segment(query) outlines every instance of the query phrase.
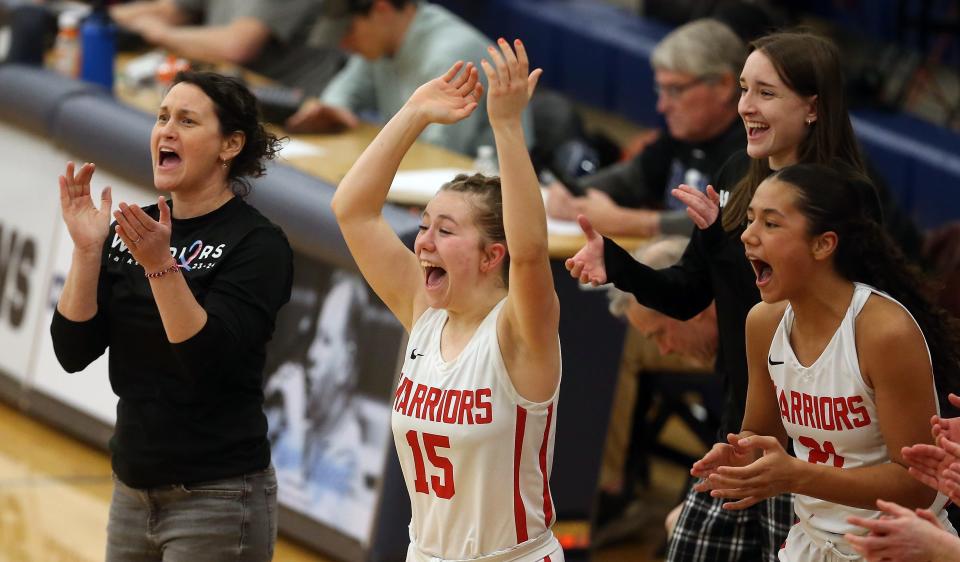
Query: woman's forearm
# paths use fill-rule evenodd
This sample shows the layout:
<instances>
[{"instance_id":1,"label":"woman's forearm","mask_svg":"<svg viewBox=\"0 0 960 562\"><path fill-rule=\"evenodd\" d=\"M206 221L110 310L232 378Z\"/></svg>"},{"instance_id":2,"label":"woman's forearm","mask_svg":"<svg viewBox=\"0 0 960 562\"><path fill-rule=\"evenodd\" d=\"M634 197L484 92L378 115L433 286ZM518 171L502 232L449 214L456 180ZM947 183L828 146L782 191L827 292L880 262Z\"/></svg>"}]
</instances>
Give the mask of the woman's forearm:
<instances>
[{"instance_id":1,"label":"woman's forearm","mask_svg":"<svg viewBox=\"0 0 960 562\"><path fill-rule=\"evenodd\" d=\"M879 465L847 469L838 468L831 465L800 462L794 488L790 492L818 498L826 501L863 509L876 509L877 498L894 502L909 508L928 508L935 499L936 491L927 487L910 477L904 467L896 463L890 462Z\"/></svg>"},{"instance_id":2,"label":"woman's forearm","mask_svg":"<svg viewBox=\"0 0 960 562\"><path fill-rule=\"evenodd\" d=\"M547 245L546 215L537 177L535 173L527 150L521 120L517 119L493 124L501 174L504 222L505 231L512 263L518 263L528 259L545 261L548 254Z\"/></svg>"},{"instance_id":3,"label":"woman's forearm","mask_svg":"<svg viewBox=\"0 0 960 562\"><path fill-rule=\"evenodd\" d=\"M203 307L199 304L189 288L182 274L176 271L170 271L163 275L150 279L150 284L168 341L172 343L180 343L194 336L203 328L207 321L207 314Z\"/></svg>"},{"instance_id":4,"label":"woman's forearm","mask_svg":"<svg viewBox=\"0 0 960 562\"><path fill-rule=\"evenodd\" d=\"M95 316L98 310L97 297L97 289L99 280L101 255L99 249L95 252L86 252L75 249L67 276L57 306L59 313L69 320L76 322L83 322L89 320Z\"/></svg>"}]
</instances>

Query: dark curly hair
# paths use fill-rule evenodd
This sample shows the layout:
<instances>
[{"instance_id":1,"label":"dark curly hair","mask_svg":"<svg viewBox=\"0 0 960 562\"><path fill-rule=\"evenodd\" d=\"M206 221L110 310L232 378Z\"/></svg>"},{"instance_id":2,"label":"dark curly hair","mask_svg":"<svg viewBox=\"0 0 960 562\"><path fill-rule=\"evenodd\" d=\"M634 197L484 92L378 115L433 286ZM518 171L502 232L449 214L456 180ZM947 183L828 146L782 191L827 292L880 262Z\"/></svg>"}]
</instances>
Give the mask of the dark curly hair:
<instances>
[{"instance_id":1,"label":"dark curly hair","mask_svg":"<svg viewBox=\"0 0 960 562\"><path fill-rule=\"evenodd\" d=\"M249 178L261 177L265 172L265 160L273 159L282 147L282 139L266 131L261 121L260 110L258 100L240 80L211 72L181 71L175 77L171 84L188 83L199 87L212 101L219 121L221 133L225 135L235 132L244 133L245 139L243 147L236 157L230 161L228 176L231 188L235 194L241 197L248 195L251 189Z\"/></svg>"},{"instance_id":2,"label":"dark curly hair","mask_svg":"<svg viewBox=\"0 0 960 562\"><path fill-rule=\"evenodd\" d=\"M944 415L957 413L947 399L948 392L960 392L960 322L936 304L937 287L914 265L908 261L898 246L875 219L875 193L871 184L841 168L833 168L818 164L798 164L784 168L770 176L794 187L797 195L796 206L809 222L809 234L816 235L830 231L837 233L838 244L833 263L837 272L847 280L868 284L887 293L905 306L914 317L924 335L930 351L941 410Z\"/></svg>"},{"instance_id":3,"label":"dark curly hair","mask_svg":"<svg viewBox=\"0 0 960 562\"><path fill-rule=\"evenodd\" d=\"M439 191L449 191L472 194L471 204L474 209L474 220L483 238L483 243L500 242L506 246L506 239L503 215L502 195L500 178L495 176L489 177L478 173L473 175L459 174L451 181L443 185ZM509 250L505 255L502 277L505 286L508 286L509 256Z\"/></svg>"}]
</instances>

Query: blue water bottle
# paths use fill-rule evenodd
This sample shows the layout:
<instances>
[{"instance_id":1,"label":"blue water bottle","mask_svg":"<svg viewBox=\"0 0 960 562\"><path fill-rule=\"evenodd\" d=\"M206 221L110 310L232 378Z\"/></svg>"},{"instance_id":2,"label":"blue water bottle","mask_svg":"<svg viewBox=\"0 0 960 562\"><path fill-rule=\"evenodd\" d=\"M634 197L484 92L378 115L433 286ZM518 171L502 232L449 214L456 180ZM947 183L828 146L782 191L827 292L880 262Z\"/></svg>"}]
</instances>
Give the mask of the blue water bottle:
<instances>
[{"instance_id":1,"label":"blue water bottle","mask_svg":"<svg viewBox=\"0 0 960 562\"><path fill-rule=\"evenodd\" d=\"M86 81L102 85L112 92L114 76L114 61L116 49L116 28L110 18L103 0L95 1L91 14L86 18L81 26L81 49L82 53L81 78Z\"/></svg>"}]
</instances>

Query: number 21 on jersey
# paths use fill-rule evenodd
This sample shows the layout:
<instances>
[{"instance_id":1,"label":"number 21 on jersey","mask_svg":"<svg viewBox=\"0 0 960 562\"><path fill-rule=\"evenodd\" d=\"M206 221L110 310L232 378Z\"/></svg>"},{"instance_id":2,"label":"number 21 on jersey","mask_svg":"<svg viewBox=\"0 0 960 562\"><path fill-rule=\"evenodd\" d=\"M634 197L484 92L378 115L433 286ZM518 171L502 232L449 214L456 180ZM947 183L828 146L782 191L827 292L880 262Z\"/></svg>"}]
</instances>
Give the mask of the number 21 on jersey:
<instances>
[{"instance_id":1,"label":"number 21 on jersey","mask_svg":"<svg viewBox=\"0 0 960 562\"><path fill-rule=\"evenodd\" d=\"M422 437L423 446L421 449L419 432L410 429L406 434L406 440L412 450L416 474L415 489L418 493L429 494L431 488L438 498L451 499L455 493L453 466L450 459L438 453L436 449L450 449L449 437L423 432ZM423 451L431 465L442 472L442 476L431 474L428 488Z\"/></svg>"},{"instance_id":2,"label":"number 21 on jersey","mask_svg":"<svg viewBox=\"0 0 960 562\"><path fill-rule=\"evenodd\" d=\"M834 467L841 468L844 466L845 460L843 456L837 454L832 441L824 441L821 443L809 437L801 436L798 440L800 444L809 449L808 462L815 464L825 464L832 458Z\"/></svg>"}]
</instances>

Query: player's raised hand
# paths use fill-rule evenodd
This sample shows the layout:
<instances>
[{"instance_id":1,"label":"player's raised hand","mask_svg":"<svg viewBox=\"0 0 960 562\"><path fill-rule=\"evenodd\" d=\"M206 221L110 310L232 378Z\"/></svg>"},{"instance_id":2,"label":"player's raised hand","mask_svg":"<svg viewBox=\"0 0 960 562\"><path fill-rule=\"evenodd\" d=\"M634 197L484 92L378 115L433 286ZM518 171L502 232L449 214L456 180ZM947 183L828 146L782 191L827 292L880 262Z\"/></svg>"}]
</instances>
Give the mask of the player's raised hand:
<instances>
[{"instance_id":1,"label":"player's raised hand","mask_svg":"<svg viewBox=\"0 0 960 562\"><path fill-rule=\"evenodd\" d=\"M414 109L430 123L452 124L469 116L476 108L483 92L483 87L479 80L478 72L473 63L458 61L443 75L421 85L411 96L405 106Z\"/></svg>"},{"instance_id":2,"label":"player's raised hand","mask_svg":"<svg viewBox=\"0 0 960 562\"><path fill-rule=\"evenodd\" d=\"M499 38L497 49L492 45L488 47L488 53L492 61L482 60L481 65L488 79L487 110L491 125L495 127L498 123L519 119L535 89L542 71L538 68L530 72L528 57L522 42L518 39L514 41L513 49L505 39Z\"/></svg>"}]
</instances>

